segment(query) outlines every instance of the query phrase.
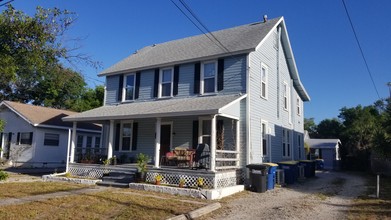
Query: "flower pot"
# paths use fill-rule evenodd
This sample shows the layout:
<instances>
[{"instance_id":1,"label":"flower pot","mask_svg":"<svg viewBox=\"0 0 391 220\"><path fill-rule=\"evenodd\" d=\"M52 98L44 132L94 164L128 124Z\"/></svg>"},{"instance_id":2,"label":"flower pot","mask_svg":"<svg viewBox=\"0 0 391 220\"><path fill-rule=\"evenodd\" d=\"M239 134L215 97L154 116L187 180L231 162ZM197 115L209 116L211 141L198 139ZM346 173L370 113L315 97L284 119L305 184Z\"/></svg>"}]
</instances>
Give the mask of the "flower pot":
<instances>
[{"instance_id":1,"label":"flower pot","mask_svg":"<svg viewBox=\"0 0 391 220\"><path fill-rule=\"evenodd\" d=\"M156 185L160 185L160 180L156 180L155 183Z\"/></svg>"},{"instance_id":2,"label":"flower pot","mask_svg":"<svg viewBox=\"0 0 391 220\"><path fill-rule=\"evenodd\" d=\"M179 183L179 187L182 188L184 187L184 184L183 183Z\"/></svg>"}]
</instances>

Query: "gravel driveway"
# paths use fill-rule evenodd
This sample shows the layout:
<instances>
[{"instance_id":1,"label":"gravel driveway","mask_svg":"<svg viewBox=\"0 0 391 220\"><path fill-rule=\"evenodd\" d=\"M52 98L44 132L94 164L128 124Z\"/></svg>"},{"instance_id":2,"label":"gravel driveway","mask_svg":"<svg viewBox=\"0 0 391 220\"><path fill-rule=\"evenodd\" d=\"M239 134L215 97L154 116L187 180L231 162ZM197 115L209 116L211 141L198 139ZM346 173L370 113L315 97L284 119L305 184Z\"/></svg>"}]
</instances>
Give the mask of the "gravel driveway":
<instances>
[{"instance_id":1,"label":"gravel driveway","mask_svg":"<svg viewBox=\"0 0 391 220\"><path fill-rule=\"evenodd\" d=\"M351 173L322 171L324 172L317 172L315 178L311 178L295 184L288 187L280 188L264 193L245 192L241 195L222 201L224 209L210 216L208 216L204 219L222 219L226 220L247 219L337 219L346 219L352 199L365 193L366 191L365 181L363 177Z\"/></svg>"}]
</instances>

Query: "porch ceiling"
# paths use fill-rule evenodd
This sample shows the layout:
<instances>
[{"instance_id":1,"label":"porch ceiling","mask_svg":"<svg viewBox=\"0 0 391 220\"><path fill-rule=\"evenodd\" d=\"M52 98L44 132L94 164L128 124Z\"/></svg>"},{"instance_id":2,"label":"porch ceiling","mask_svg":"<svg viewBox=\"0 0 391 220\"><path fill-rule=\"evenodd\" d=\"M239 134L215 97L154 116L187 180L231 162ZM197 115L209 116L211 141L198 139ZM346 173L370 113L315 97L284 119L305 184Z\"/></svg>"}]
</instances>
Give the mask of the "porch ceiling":
<instances>
[{"instance_id":1,"label":"porch ceiling","mask_svg":"<svg viewBox=\"0 0 391 220\"><path fill-rule=\"evenodd\" d=\"M127 103L109 106L104 106L77 114L68 116L63 118L64 121L97 121L121 119L153 118L158 117L192 116L195 115L204 115L219 114L223 108L237 102L246 97L246 95L237 94L235 95L225 95L213 96L195 97L175 99L177 98L152 101Z\"/></svg>"}]
</instances>

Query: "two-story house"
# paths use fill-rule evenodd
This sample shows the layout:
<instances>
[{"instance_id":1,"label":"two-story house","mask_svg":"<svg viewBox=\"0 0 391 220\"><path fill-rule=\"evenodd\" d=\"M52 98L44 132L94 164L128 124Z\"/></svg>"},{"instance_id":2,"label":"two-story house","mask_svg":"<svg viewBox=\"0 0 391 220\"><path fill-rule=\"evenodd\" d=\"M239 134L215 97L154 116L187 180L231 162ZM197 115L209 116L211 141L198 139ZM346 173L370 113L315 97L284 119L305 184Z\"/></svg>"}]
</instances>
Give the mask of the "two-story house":
<instances>
[{"instance_id":1,"label":"two-story house","mask_svg":"<svg viewBox=\"0 0 391 220\"><path fill-rule=\"evenodd\" d=\"M238 184L245 170L245 165L252 163L275 162L286 160L304 159L303 122L303 101L309 101L309 96L301 83L283 17L266 21L253 23L200 35L148 46L136 51L128 57L98 74L106 79L106 84L104 106L99 108L66 117L62 120L73 122L76 129L78 122L92 122L104 125L103 144L107 145L109 158L114 155L121 158L124 154L130 158L141 152L150 155L155 169L149 172L172 174L161 164L166 154L178 146L195 150L200 143L208 144L209 148L207 171L198 172L188 169L181 169L178 175L194 180L198 176L204 177L207 184L214 188ZM80 169L72 163L70 171ZM76 144L76 136L72 140Z\"/></svg>"}]
</instances>

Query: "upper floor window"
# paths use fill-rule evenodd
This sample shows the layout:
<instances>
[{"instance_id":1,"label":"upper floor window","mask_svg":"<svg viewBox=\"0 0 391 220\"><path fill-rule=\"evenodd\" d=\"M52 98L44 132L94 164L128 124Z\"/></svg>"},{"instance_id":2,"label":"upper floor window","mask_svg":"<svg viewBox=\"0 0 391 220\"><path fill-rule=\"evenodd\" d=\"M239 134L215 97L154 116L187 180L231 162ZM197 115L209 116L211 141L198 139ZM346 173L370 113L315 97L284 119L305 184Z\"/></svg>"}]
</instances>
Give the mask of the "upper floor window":
<instances>
[{"instance_id":1,"label":"upper floor window","mask_svg":"<svg viewBox=\"0 0 391 220\"><path fill-rule=\"evenodd\" d=\"M261 89L260 94L261 92L261 97L267 99L267 95L268 91L267 86L268 70L267 66L266 66L263 64L261 64Z\"/></svg>"},{"instance_id":2,"label":"upper floor window","mask_svg":"<svg viewBox=\"0 0 391 220\"><path fill-rule=\"evenodd\" d=\"M289 111L289 101L290 103L289 89L288 84L285 82L284 81L283 88L283 106L285 110Z\"/></svg>"},{"instance_id":3,"label":"upper floor window","mask_svg":"<svg viewBox=\"0 0 391 220\"><path fill-rule=\"evenodd\" d=\"M59 146L59 134L47 133L45 133L44 138L44 145L47 146Z\"/></svg>"},{"instance_id":4,"label":"upper floor window","mask_svg":"<svg viewBox=\"0 0 391 220\"><path fill-rule=\"evenodd\" d=\"M217 62L215 61L208 61L210 62L206 62L202 63L201 68L201 94L216 93L217 91Z\"/></svg>"},{"instance_id":5,"label":"upper floor window","mask_svg":"<svg viewBox=\"0 0 391 220\"><path fill-rule=\"evenodd\" d=\"M159 97L172 97L173 95L173 68L165 68L167 69L162 69L160 70L159 85Z\"/></svg>"},{"instance_id":6,"label":"upper floor window","mask_svg":"<svg viewBox=\"0 0 391 220\"><path fill-rule=\"evenodd\" d=\"M297 115L301 115L301 102L299 97L298 99L297 97L296 102Z\"/></svg>"},{"instance_id":7,"label":"upper floor window","mask_svg":"<svg viewBox=\"0 0 391 220\"><path fill-rule=\"evenodd\" d=\"M125 101L134 100L135 94L135 74L128 74L130 75L125 75L125 77L123 89L123 101Z\"/></svg>"},{"instance_id":8,"label":"upper floor window","mask_svg":"<svg viewBox=\"0 0 391 220\"><path fill-rule=\"evenodd\" d=\"M120 151L129 151L131 150L132 140L133 122L129 121L127 122L123 122L121 123L120 144Z\"/></svg>"}]
</instances>

